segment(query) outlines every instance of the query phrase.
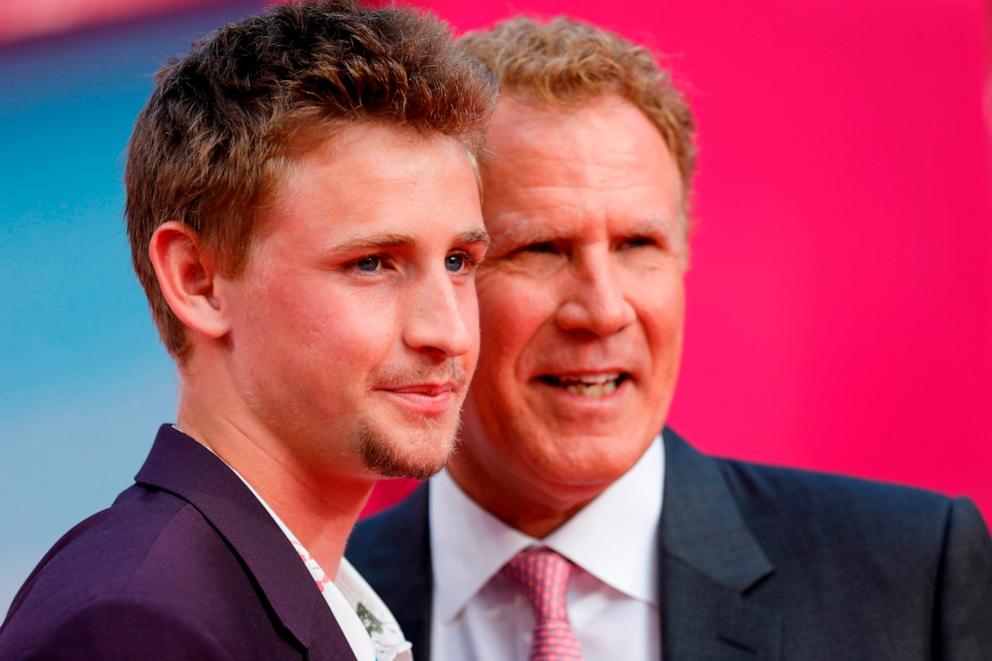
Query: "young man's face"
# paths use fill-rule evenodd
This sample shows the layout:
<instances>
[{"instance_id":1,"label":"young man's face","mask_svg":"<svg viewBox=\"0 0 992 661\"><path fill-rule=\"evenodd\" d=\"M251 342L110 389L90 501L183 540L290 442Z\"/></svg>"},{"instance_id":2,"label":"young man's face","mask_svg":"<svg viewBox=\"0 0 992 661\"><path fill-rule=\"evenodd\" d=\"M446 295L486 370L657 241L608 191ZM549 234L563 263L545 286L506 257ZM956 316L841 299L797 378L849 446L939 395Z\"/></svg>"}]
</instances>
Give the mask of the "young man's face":
<instances>
[{"instance_id":1,"label":"young man's face","mask_svg":"<svg viewBox=\"0 0 992 661\"><path fill-rule=\"evenodd\" d=\"M261 215L248 266L243 274L227 284L233 311L228 353L237 387L255 419L302 461L361 476L380 475L426 476L440 469L449 455L457 429L460 408L477 359L479 337L473 266L484 256L486 241L475 175L464 147L454 139L380 124L357 124L335 131L329 140L295 160L266 210Z\"/></svg>"},{"instance_id":2,"label":"young man's face","mask_svg":"<svg viewBox=\"0 0 992 661\"><path fill-rule=\"evenodd\" d=\"M452 471L466 490L492 487L494 494L473 494L489 503L512 496L527 505L557 507L589 498L628 470L660 431L674 390L681 355L684 303L685 238L681 224L681 184L677 167L660 133L637 107L610 96L571 110L535 107L510 98L503 98L487 144L491 154L483 168L485 220L494 242L478 278L483 349L466 409L465 444L453 460Z\"/></svg>"}]
</instances>

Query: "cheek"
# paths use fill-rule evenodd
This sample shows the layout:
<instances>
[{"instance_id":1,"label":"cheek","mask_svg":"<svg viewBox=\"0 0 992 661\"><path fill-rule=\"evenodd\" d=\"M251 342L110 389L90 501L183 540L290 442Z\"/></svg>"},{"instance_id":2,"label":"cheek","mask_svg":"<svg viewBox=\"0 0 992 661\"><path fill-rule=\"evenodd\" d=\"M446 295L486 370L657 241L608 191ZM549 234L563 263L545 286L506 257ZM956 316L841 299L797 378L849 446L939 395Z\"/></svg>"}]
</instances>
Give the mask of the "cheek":
<instances>
[{"instance_id":1,"label":"cheek","mask_svg":"<svg viewBox=\"0 0 992 661\"><path fill-rule=\"evenodd\" d=\"M474 284L460 287L457 291L458 303L461 317L471 337L471 347L461 359L466 366L470 376L478 361L480 346L480 319L477 293Z\"/></svg>"},{"instance_id":2,"label":"cheek","mask_svg":"<svg viewBox=\"0 0 992 661\"><path fill-rule=\"evenodd\" d=\"M478 293L481 333L481 349L479 363L479 372L502 375L504 379L515 377L514 366L526 360L526 355L536 342L540 329L553 318L554 304L547 292L547 286L528 279L492 274L479 280Z\"/></svg>"},{"instance_id":3,"label":"cheek","mask_svg":"<svg viewBox=\"0 0 992 661\"><path fill-rule=\"evenodd\" d=\"M402 313L394 297L381 295L380 291L353 291L343 295L330 296L325 300L321 300L309 322L311 331L322 347L339 365L354 364L369 371L386 362L400 342Z\"/></svg>"},{"instance_id":4,"label":"cheek","mask_svg":"<svg viewBox=\"0 0 992 661\"><path fill-rule=\"evenodd\" d=\"M634 303L639 318L644 328L649 349L654 363L659 366L668 365L670 369L677 369L681 353L685 303L684 286L680 275L670 274L659 274L664 277L654 278L647 287L643 281L638 289L640 293Z\"/></svg>"},{"instance_id":5,"label":"cheek","mask_svg":"<svg viewBox=\"0 0 992 661\"><path fill-rule=\"evenodd\" d=\"M396 317L383 301L369 300L368 292L349 291L320 280L296 278L273 278L257 289L250 307L257 317L254 321L266 329L264 341L270 349L277 347L288 355L311 362L316 366L338 365L368 361L388 350Z\"/></svg>"}]
</instances>

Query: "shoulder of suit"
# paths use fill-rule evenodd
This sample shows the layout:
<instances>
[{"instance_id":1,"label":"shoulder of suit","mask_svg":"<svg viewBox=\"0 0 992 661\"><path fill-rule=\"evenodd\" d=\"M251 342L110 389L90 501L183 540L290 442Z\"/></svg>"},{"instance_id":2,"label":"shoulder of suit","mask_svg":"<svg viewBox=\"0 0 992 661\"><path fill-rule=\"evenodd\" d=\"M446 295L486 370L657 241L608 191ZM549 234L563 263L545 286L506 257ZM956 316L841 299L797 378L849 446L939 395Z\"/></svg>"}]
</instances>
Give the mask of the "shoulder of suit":
<instances>
[{"instance_id":1,"label":"shoulder of suit","mask_svg":"<svg viewBox=\"0 0 992 661\"><path fill-rule=\"evenodd\" d=\"M146 611L174 623L203 621L206 626L224 616L217 604L241 604L244 587L251 585L237 558L205 518L190 503L167 492L135 486L124 492L111 507L90 517L65 534L46 555L15 598L3 633L38 639L59 630L63 623L87 622L94 626L102 613L132 610L138 623L137 614Z\"/></svg>"},{"instance_id":2,"label":"shoulder of suit","mask_svg":"<svg viewBox=\"0 0 992 661\"><path fill-rule=\"evenodd\" d=\"M826 543L843 539L873 540L877 544L925 544L938 552L955 519L964 519L975 535L984 531L983 520L970 500L957 499L919 488L826 473L778 467L725 459L715 459L744 517L754 527L786 527L795 532L804 531Z\"/></svg>"},{"instance_id":3,"label":"shoulder of suit","mask_svg":"<svg viewBox=\"0 0 992 661\"><path fill-rule=\"evenodd\" d=\"M942 494L916 487L830 473L768 465L723 458L714 458L731 487L758 496L774 497L778 501L784 496L799 499L800 504L832 503L853 501L867 505L904 510L908 507L937 511L946 509L952 499Z\"/></svg>"},{"instance_id":4,"label":"shoulder of suit","mask_svg":"<svg viewBox=\"0 0 992 661\"><path fill-rule=\"evenodd\" d=\"M197 619L196 614L146 596L121 593L101 596L77 607L33 630L22 627L18 630L0 632L0 658L44 659L91 658L117 659L150 657L165 661L185 659L220 660L239 658L236 650L229 649L212 631L209 623Z\"/></svg>"}]
</instances>

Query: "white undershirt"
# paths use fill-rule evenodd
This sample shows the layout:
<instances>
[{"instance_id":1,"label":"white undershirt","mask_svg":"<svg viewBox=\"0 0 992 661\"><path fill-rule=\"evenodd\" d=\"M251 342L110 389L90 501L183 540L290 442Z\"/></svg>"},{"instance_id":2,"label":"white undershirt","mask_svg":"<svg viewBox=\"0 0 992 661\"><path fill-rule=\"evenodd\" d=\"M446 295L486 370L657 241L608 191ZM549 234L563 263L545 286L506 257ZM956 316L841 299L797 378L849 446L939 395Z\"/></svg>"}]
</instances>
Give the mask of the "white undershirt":
<instances>
[{"instance_id":1,"label":"white undershirt","mask_svg":"<svg viewBox=\"0 0 992 661\"><path fill-rule=\"evenodd\" d=\"M317 585L358 661L413 661L410 643L406 641L397 623L388 608L355 568L342 556L336 577L331 579L293 533L244 478L233 469L268 512L294 547ZM362 617L371 618L374 624L363 622Z\"/></svg>"},{"instance_id":2,"label":"white undershirt","mask_svg":"<svg viewBox=\"0 0 992 661\"><path fill-rule=\"evenodd\" d=\"M358 661L413 661L410 642L406 641L398 624L386 605L354 567L343 556L339 565L337 576L332 580L289 528L244 477L230 465L223 462L244 484L269 514L293 546L320 590L332 614ZM212 449L205 444L201 445L213 453ZM362 621L363 616L369 623Z\"/></svg>"},{"instance_id":3,"label":"white undershirt","mask_svg":"<svg viewBox=\"0 0 992 661\"><path fill-rule=\"evenodd\" d=\"M524 596L497 571L520 551L532 545L549 547L575 562L580 568L571 580L568 595L568 613L586 661L659 659L661 646L658 606L658 555L657 530L661 515L664 473L664 454L659 436L633 467L556 531L539 541L509 526L486 512L460 489L446 471L433 478L428 498L434 583L431 634L431 661L503 661L528 658L534 624L530 605Z\"/></svg>"}]
</instances>

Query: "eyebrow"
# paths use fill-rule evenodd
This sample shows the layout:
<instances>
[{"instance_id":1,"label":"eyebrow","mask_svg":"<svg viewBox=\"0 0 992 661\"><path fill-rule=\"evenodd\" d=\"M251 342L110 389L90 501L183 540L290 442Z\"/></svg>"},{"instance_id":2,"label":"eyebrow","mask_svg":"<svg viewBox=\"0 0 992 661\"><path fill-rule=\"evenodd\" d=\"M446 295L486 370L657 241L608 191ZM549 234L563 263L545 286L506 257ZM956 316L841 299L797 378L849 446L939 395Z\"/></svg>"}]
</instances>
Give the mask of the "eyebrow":
<instances>
[{"instance_id":1,"label":"eyebrow","mask_svg":"<svg viewBox=\"0 0 992 661\"><path fill-rule=\"evenodd\" d=\"M634 235L662 238L669 242L674 241L678 230L677 223L664 214L653 214L645 218L641 221L630 225L627 229L627 233Z\"/></svg>"},{"instance_id":2,"label":"eyebrow","mask_svg":"<svg viewBox=\"0 0 992 661\"><path fill-rule=\"evenodd\" d=\"M498 233L493 242L494 252L499 252L509 246L518 246L539 243L551 243L569 238L570 233L559 227L552 227L523 220ZM625 235L652 237L674 244L678 236L678 227L666 214L659 213L648 215L622 228Z\"/></svg>"},{"instance_id":3,"label":"eyebrow","mask_svg":"<svg viewBox=\"0 0 992 661\"><path fill-rule=\"evenodd\" d=\"M538 243L554 242L563 238L567 235L557 227L549 227L523 220L498 233L492 241L492 247L497 253L509 246L517 246Z\"/></svg>"},{"instance_id":4,"label":"eyebrow","mask_svg":"<svg viewBox=\"0 0 992 661\"><path fill-rule=\"evenodd\" d=\"M360 235L332 247L329 252L349 252L355 250L374 248L383 248L406 247L412 245L416 238L410 235L394 233L377 233L373 234Z\"/></svg>"},{"instance_id":5,"label":"eyebrow","mask_svg":"<svg viewBox=\"0 0 992 661\"><path fill-rule=\"evenodd\" d=\"M463 232L458 235L458 243L462 244L473 243L483 243L488 246L492 241L491 237L487 231L483 229L474 230Z\"/></svg>"},{"instance_id":6,"label":"eyebrow","mask_svg":"<svg viewBox=\"0 0 992 661\"><path fill-rule=\"evenodd\" d=\"M340 253L371 249L396 248L407 248L414 245L417 239L414 235L387 232L362 235L358 236L330 248L328 252L335 253ZM459 233L455 241L460 244L473 243L490 243L490 236L484 229L474 229Z\"/></svg>"}]
</instances>

